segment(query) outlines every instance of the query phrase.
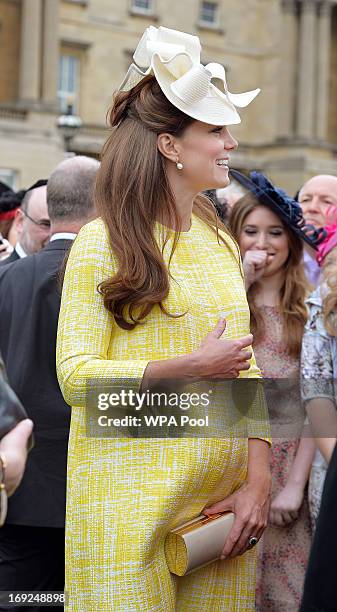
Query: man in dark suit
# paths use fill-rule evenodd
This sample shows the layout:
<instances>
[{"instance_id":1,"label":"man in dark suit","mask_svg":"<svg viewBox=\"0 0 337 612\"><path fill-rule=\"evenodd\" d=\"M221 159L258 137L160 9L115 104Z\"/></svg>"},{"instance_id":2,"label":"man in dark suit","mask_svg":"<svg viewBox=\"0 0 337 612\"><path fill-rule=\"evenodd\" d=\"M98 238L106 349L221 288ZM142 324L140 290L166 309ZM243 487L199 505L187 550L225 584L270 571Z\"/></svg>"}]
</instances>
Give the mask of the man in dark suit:
<instances>
[{"instance_id":1,"label":"man in dark suit","mask_svg":"<svg viewBox=\"0 0 337 612\"><path fill-rule=\"evenodd\" d=\"M3 259L0 263L0 267L37 252L48 242L51 230L47 207L46 180L39 180L27 189L21 203L21 207L17 207L13 224L18 240L14 249L7 259Z\"/></svg>"},{"instance_id":2,"label":"man in dark suit","mask_svg":"<svg viewBox=\"0 0 337 612\"><path fill-rule=\"evenodd\" d=\"M54 170L48 182L47 194L48 210L51 223L51 240L40 252L3 267L0 271L0 348L5 362L10 383L34 423L35 446L28 459L25 475L19 487L9 502L7 522L0 532L0 590L52 591L63 590L64 580L64 531L65 509L66 458L70 416L70 408L64 401L57 382L55 360L56 338L60 299L57 283L58 273L65 256L81 226L96 216L93 200L93 187L98 165L98 161L85 157L74 157L63 162ZM0 606L1 611L7 608Z\"/></svg>"}]
</instances>

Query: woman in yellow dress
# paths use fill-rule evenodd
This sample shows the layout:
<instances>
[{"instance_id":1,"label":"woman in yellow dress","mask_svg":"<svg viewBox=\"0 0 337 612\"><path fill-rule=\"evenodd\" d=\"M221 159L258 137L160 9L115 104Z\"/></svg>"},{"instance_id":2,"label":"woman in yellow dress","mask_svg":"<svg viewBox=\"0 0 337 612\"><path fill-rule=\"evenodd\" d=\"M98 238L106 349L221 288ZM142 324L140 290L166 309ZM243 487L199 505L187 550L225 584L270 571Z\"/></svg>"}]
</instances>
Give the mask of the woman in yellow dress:
<instances>
[{"instance_id":1,"label":"woman in yellow dress","mask_svg":"<svg viewBox=\"0 0 337 612\"><path fill-rule=\"evenodd\" d=\"M96 437L87 435L87 391L98 381L138 380L142 389L150 388L153 379L164 378L191 381L201 377L213 380L260 375L250 348L249 315L238 248L222 225L218 230L214 208L199 192L228 184L228 155L237 145L225 126L241 121L234 106L246 106L259 91L237 95L229 94L222 65L201 66L199 38L168 29L148 27L134 54L134 61L114 101L109 117L113 131L105 146L96 189L96 202L102 217L83 227L74 244L66 268L60 315L57 362L59 379L66 401L73 406L69 449L66 546L66 591L69 597L67 610L82 612L135 611L238 611L254 609L255 569L255 544L266 526L270 493L269 442L253 417L248 424L248 436L235 438L168 438ZM235 522L225 544L222 559L181 578L169 573L164 552L164 539L171 529L200 514L207 506L207 514L229 509L235 513Z\"/></svg>"}]
</instances>

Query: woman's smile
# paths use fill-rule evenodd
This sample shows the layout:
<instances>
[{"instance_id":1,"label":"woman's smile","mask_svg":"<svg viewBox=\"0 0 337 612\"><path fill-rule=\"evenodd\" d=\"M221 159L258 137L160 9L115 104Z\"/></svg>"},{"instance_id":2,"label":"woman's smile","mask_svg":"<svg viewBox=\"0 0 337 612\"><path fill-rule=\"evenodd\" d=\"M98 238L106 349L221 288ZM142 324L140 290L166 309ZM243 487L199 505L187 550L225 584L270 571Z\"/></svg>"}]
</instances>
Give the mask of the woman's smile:
<instances>
[{"instance_id":1,"label":"woman's smile","mask_svg":"<svg viewBox=\"0 0 337 612\"><path fill-rule=\"evenodd\" d=\"M228 170L228 167L229 157L225 157L216 160L216 164L220 167L225 168Z\"/></svg>"}]
</instances>

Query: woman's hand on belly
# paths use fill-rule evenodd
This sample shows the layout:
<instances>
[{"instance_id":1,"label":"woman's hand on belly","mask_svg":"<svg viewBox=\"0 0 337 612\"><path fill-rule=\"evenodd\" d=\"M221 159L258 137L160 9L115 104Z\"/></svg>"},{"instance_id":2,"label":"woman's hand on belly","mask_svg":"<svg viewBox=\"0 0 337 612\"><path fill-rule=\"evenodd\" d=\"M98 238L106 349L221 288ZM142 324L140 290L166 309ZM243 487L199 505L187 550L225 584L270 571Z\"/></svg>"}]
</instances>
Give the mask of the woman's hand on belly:
<instances>
[{"instance_id":1,"label":"woman's hand on belly","mask_svg":"<svg viewBox=\"0 0 337 612\"><path fill-rule=\"evenodd\" d=\"M207 334L200 347L191 354L191 360L194 365L195 376L220 379L235 378L239 376L240 371L247 370L251 367L249 361L252 356L252 352L245 350L252 345L253 339L252 333L234 340L226 340L220 339L226 328L226 319L220 319L214 330Z\"/></svg>"},{"instance_id":2,"label":"woman's hand on belly","mask_svg":"<svg viewBox=\"0 0 337 612\"><path fill-rule=\"evenodd\" d=\"M170 359L149 362L145 371L142 383L142 388L146 388L150 383L152 379L186 378L187 379L228 379L237 378L241 371L249 370L252 352L246 349L252 345L253 339L252 333L234 340L226 340L220 339L226 328L226 319L220 319L218 323L212 331L208 333L198 349L189 354Z\"/></svg>"}]
</instances>

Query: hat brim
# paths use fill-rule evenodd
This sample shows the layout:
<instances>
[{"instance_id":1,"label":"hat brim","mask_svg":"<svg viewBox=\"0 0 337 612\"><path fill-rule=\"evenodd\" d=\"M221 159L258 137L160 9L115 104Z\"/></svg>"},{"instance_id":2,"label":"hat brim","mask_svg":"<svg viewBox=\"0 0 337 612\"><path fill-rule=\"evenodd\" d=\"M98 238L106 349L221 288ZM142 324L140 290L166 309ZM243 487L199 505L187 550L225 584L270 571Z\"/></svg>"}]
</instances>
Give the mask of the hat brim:
<instances>
[{"instance_id":1,"label":"hat brim","mask_svg":"<svg viewBox=\"0 0 337 612\"><path fill-rule=\"evenodd\" d=\"M134 87L139 83L147 76L151 73L151 68L144 72L133 63L129 67L124 79L118 89L122 91L128 91Z\"/></svg>"},{"instance_id":2,"label":"hat brim","mask_svg":"<svg viewBox=\"0 0 337 612\"><path fill-rule=\"evenodd\" d=\"M175 80L175 78L167 66L168 62L163 62L158 54L154 54L152 61L153 72L160 87L167 99L177 108L189 116L197 120L213 125L231 125L240 123L241 119L234 106L223 94L218 95L215 87L211 85L206 96L202 99L194 103L190 104L185 103L182 99L175 95L171 87Z\"/></svg>"},{"instance_id":3,"label":"hat brim","mask_svg":"<svg viewBox=\"0 0 337 612\"><path fill-rule=\"evenodd\" d=\"M126 91L134 87L150 74L154 74L157 81L166 98L177 108L189 116L197 120L213 125L232 125L241 123L241 119L234 105L230 102L230 97L234 97L240 107L247 106L256 96L260 90L256 90L241 94L230 94L226 95L219 90L214 85L210 85L208 94L205 98L193 104L187 104L173 92L171 86L174 82L175 78L166 65L169 62L164 62L159 55L155 54L152 60L152 66L145 73L135 64L131 64L123 81L118 89Z\"/></svg>"},{"instance_id":4,"label":"hat brim","mask_svg":"<svg viewBox=\"0 0 337 612\"><path fill-rule=\"evenodd\" d=\"M297 236L305 242L307 246L311 247L316 253L317 247L306 233L299 228L290 223L288 217L284 212L273 200L270 196L250 179L250 178L238 171L231 169L229 172L229 177L234 179L240 183L245 188L257 199L259 203L266 206L274 212L289 229Z\"/></svg>"},{"instance_id":5,"label":"hat brim","mask_svg":"<svg viewBox=\"0 0 337 612\"><path fill-rule=\"evenodd\" d=\"M229 92L227 94L230 101L234 106L241 108L243 108L249 105L256 97L260 92L261 91L258 87L257 89L239 94L233 94Z\"/></svg>"}]
</instances>

